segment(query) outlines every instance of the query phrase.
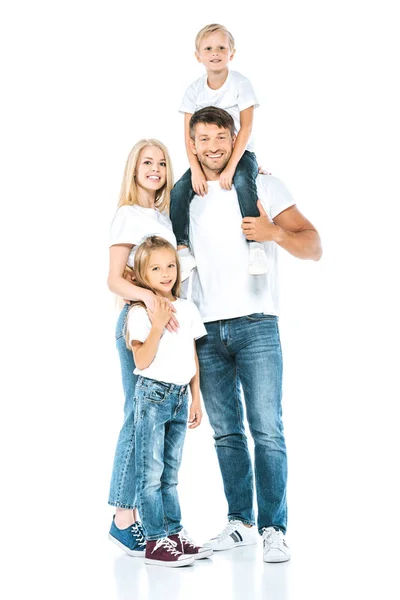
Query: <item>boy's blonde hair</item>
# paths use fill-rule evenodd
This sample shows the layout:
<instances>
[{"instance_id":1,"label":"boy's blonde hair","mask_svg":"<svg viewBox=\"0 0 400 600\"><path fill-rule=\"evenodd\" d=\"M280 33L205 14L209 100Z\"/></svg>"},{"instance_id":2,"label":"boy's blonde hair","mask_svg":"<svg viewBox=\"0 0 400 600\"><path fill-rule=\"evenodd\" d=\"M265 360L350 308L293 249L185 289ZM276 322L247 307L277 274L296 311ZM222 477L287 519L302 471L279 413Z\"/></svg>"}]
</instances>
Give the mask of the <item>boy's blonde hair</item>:
<instances>
[{"instance_id":1,"label":"boy's blonde hair","mask_svg":"<svg viewBox=\"0 0 400 600\"><path fill-rule=\"evenodd\" d=\"M161 211L169 212L170 198L170 193L173 186L173 175L171 161L167 148L159 141L155 139L141 139L133 147L128 157L125 168L119 199L118 206L138 204L138 196L137 187L135 179L137 165L141 151L148 146L154 146L160 149L164 155L166 163L166 182L164 186L156 192L155 206Z\"/></svg>"},{"instance_id":2,"label":"boy's blonde hair","mask_svg":"<svg viewBox=\"0 0 400 600\"><path fill-rule=\"evenodd\" d=\"M232 53L235 49L235 43L234 39L232 35L223 25L217 24L211 24L202 28L198 33L195 39L195 48L198 53L200 49L200 44L203 39L208 36L215 32L219 31L227 35L229 43L229 48Z\"/></svg>"},{"instance_id":3,"label":"boy's blonde hair","mask_svg":"<svg viewBox=\"0 0 400 600\"><path fill-rule=\"evenodd\" d=\"M170 251L174 254L174 259L176 263L177 271L177 277L174 285L171 291L172 295L176 298L180 296L181 280L181 274L179 258L176 249L168 241L161 237L153 235L147 238L144 242L140 244L135 254L134 265L135 279L134 284L140 287L151 290L153 293L157 293L150 285L146 277L147 268L153 251L162 249L166 249ZM127 329L125 338L127 347L131 349L128 330ZM134 302L129 310L138 305L146 307L143 302Z\"/></svg>"}]
</instances>

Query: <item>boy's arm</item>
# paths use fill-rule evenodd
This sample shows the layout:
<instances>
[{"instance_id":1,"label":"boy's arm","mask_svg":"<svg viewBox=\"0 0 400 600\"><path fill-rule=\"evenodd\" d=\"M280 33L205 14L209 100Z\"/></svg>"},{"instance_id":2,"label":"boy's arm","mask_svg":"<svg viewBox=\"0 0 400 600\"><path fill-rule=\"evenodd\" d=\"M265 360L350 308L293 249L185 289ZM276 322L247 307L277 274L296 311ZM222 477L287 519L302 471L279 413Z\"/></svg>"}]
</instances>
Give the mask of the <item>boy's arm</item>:
<instances>
[{"instance_id":1,"label":"boy's arm","mask_svg":"<svg viewBox=\"0 0 400 600\"><path fill-rule=\"evenodd\" d=\"M191 143L189 123L192 116L192 113L184 113L184 125L185 145L191 171L192 175L192 186L197 195L203 196L208 193L208 188L205 176L197 157L191 150Z\"/></svg>"},{"instance_id":2,"label":"boy's arm","mask_svg":"<svg viewBox=\"0 0 400 600\"><path fill-rule=\"evenodd\" d=\"M240 112L240 129L236 138L236 139L231 157L227 165L220 175L220 184L223 189L230 190L232 185L232 181L238 164L245 151L251 134L253 122L254 110L254 106L252 106Z\"/></svg>"},{"instance_id":3,"label":"boy's arm","mask_svg":"<svg viewBox=\"0 0 400 600\"><path fill-rule=\"evenodd\" d=\"M199 383L200 379L199 372L199 365L195 342L194 345L194 351L196 366L196 373L193 377L190 382L190 387L192 399L191 408L190 406L189 423L190 423L189 428L193 429L199 426L201 422L202 418L202 413L200 395L200 387Z\"/></svg>"}]
</instances>

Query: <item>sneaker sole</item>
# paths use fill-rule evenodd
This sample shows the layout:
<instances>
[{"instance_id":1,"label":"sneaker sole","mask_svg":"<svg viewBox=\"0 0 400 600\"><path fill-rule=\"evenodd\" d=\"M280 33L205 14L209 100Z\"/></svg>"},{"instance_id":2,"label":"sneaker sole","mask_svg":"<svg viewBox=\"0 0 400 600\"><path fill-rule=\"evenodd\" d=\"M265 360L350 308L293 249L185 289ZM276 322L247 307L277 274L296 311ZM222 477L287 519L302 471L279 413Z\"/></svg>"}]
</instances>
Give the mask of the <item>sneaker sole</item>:
<instances>
[{"instance_id":1,"label":"sneaker sole","mask_svg":"<svg viewBox=\"0 0 400 600\"><path fill-rule=\"evenodd\" d=\"M194 558L189 556L186 560L186 558L182 560L178 561L171 562L152 559L145 558L145 564L150 565L166 567L174 568L188 566L192 565L194 562Z\"/></svg>"},{"instance_id":2,"label":"sneaker sole","mask_svg":"<svg viewBox=\"0 0 400 600\"><path fill-rule=\"evenodd\" d=\"M290 555L287 557L279 557L266 559L265 556L263 559L265 563L275 563L286 562L290 560L291 556Z\"/></svg>"},{"instance_id":3,"label":"sneaker sole","mask_svg":"<svg viewBox=\"0 0 400 600\"><path fill-rule=\"evenodd\" d=\"M236 548L242 546L254 545L257 544L257 540L250 542L238 542L234 544L235 545L227 548L216 548L211 546L207 546L207 544L204 544L205 547L209 547L210 548L214 551L222 551L231 550Z\"/></svg>"},{"instance_id":4,"label":"sneaker sole","mask_svg":"<svg viewBox=\"0 0 400 600\"><path fill-rule=\"evenodd\" d=\"M213 549L209 548L198 554L190 555L193 556L194 560L199 560L204 559L210 557L213 553Z\"/></svg>"},{"instance_id":5,"label":"sneaker sole","mask_svg":"<svg viewBox=\"0 0 400 600\"><path fill-rule=\"evenodd\" d=\"M249 273L252 275L260 275L268 273L268 269L267 268L261 269L253 269L249 268Z\"/></svg>"},{"instance_id":6,"label":"sneaker sole","mask_svg":"<svg viewBox=\"0 0 400 600\"><path fill-rule=\"evenodd\" d=\"M145 549L141 551L139 550L132 550L125 546L118 540L115 538L110 534L109 533L108 538L108 539L112 541L115 544L127 554L132 557L144 557L145 553Z\"/></svg>"}]
</instances>

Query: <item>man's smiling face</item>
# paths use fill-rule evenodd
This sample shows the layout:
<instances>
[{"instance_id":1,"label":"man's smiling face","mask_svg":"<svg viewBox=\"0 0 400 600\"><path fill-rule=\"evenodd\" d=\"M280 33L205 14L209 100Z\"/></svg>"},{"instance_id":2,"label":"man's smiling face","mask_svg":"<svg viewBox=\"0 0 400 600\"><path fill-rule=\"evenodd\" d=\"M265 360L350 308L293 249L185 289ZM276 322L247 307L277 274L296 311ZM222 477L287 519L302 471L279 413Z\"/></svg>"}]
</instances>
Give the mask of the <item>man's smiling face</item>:
<instances>
[{"instance_id":1,"label":"man's smiling face","mask_svg":"<svg viewBox=\"0 0 400 600\"><path fill-rule=\"evenodd\" d=\"M206 176L210 180L218 179L219 175L227 164L232 154L234 143L236 138L231 135L229 129L221 128L217 124L203 123L198 123L195 127L195 138L191 142L192 150L197 157L202 166Z\"/></svg>"}]
</instances>

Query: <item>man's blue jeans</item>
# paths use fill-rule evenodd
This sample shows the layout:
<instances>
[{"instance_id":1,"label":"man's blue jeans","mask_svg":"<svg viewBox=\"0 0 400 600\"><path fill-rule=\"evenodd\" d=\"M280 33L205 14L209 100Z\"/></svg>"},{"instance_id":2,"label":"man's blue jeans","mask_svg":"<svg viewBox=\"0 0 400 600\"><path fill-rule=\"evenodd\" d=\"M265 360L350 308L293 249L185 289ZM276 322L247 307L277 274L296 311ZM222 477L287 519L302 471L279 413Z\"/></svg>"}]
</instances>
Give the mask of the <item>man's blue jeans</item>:
<instances>
[{"instance_id":1,"label":"man's blue jeans","mask_svg":"<svg viewBox=\"0 0 400 600\"><path fill-rule=\"evenodd\" d=\"M178 533L182 529L180 507L177 493L178 473L181 462L183 446L187 428L188 410L188 385L183 386L161 382L139 376L136 387L135 396L136 409L135 414L136 471L138 492L138 505L147 540L155 540Z\"/></svg>"},{"instance_id":2,"label":"man's blue jeans","mask_svg":"<svg viewBox=\"0 0 400 600\"><path fill-rule=\"evenodd\" d=\"M125 304L118 318L116 329L116 344L120 359L122 380L125 399L124 408L124 420L119 435L115 455L110 487L108 503L113 506L128 509L136 508L135 459L134 416L134 396L137 376L133 374L135 367L132 351L127 348L125 340L125 323L130 304Z\"/></svg>"},{"instance_id":3,"label":"man's blue jeans","mask_svg":"<svg viewBox=\"0 0 400 600\"><path fill-rule=\"evenodd\" d=\"M228 518L240 520L248 524L255 524L253 505L253 471L244 428L244 413L240 390L241 383L249 428L254 441L255 477L258 509L257 525L260 533L263 527L276 526L286 533L287 519L286 488L287 478L287 459L282 420L281 400L282 392L282 357L277 317L259 313L238 318L205 323L208 334L196 342L200 368L200 384L205 406L214 434L215 444L228 505Z\"/></svg>"}]
</instances>

